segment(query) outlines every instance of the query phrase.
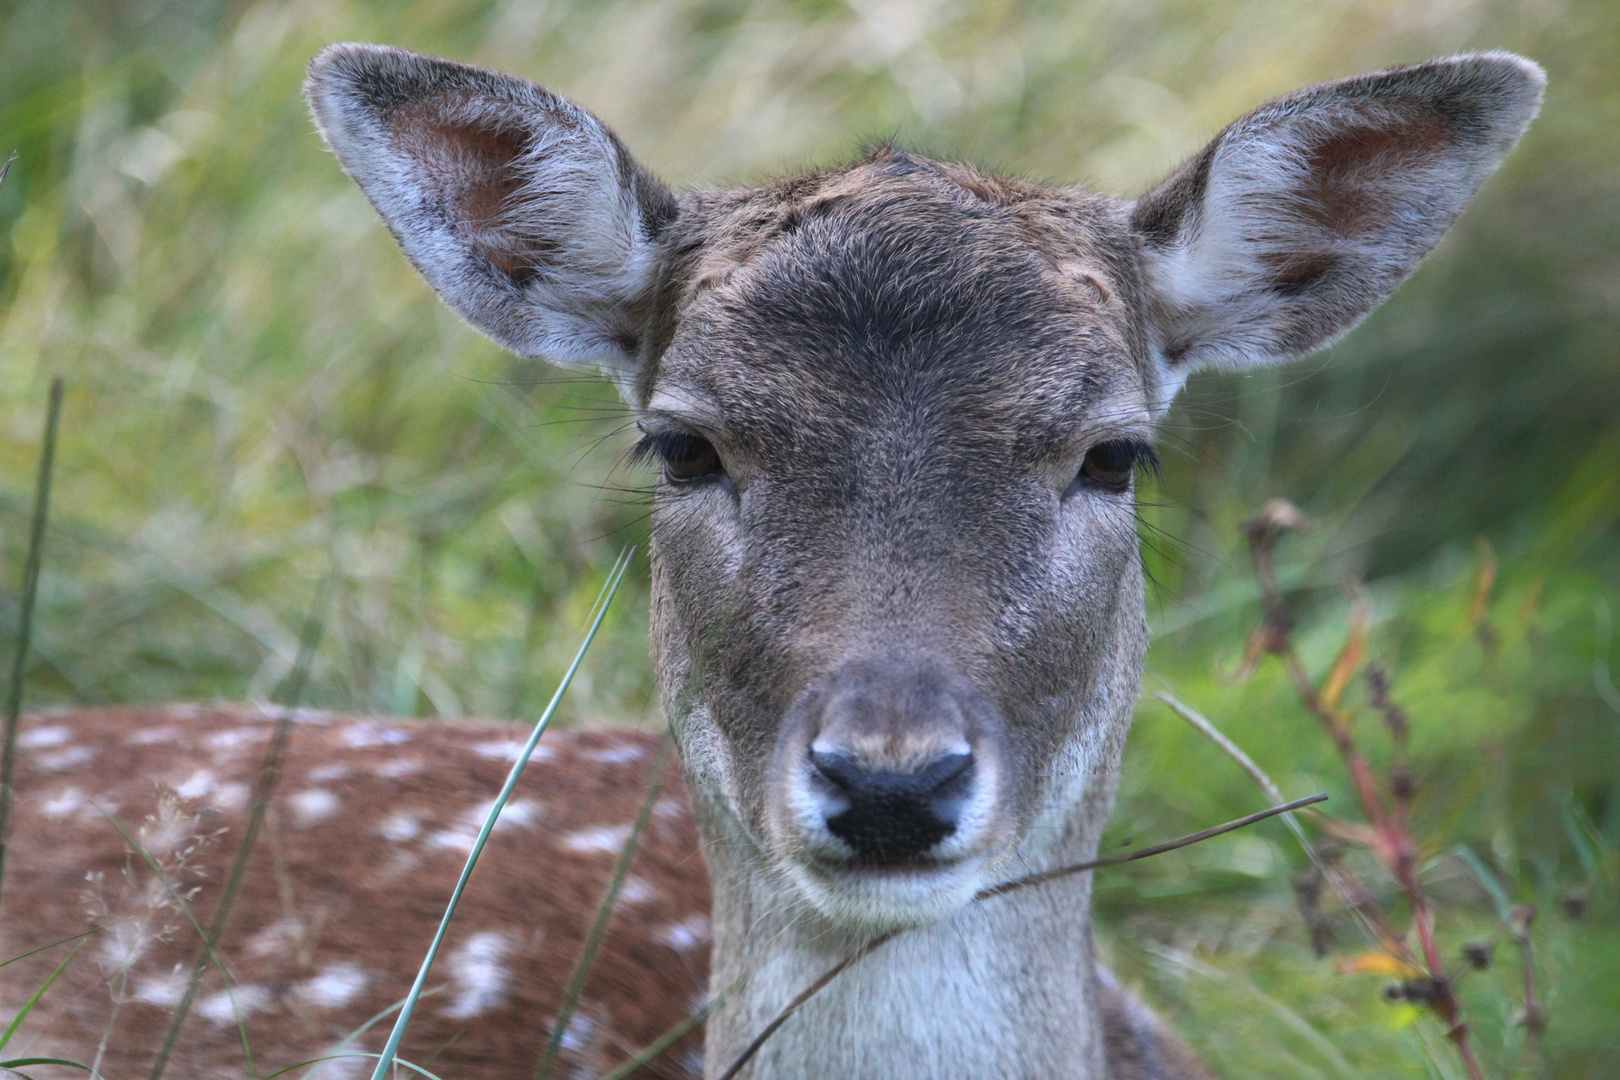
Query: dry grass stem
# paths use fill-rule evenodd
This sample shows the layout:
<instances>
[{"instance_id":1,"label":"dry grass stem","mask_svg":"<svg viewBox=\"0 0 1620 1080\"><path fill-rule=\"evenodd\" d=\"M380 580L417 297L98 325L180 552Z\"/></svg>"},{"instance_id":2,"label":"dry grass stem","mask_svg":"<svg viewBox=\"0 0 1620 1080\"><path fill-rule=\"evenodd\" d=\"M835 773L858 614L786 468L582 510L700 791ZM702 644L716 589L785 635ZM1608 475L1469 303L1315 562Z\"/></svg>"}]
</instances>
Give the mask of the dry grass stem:
<instances>
[{"instance_id":1,"label":"dry grass stem","mask_svg":"<svg viewBox=\"0 0 1620 1080\"><path fill-rule=\"evenodd\" d=\"M1031 874L981 891L973 899L978 902L1100 868L1115 866L1166 853L1275 817L1327 800L1327 794L1317 794L1263 810L1219 825L1129 853ZM907 931L898 929L889 931L870 940L822 974L791 1000L738 1055L717 1080L732 1080L777 1030L806 1003L855 963Z\"/></svg>"}]
</instances>

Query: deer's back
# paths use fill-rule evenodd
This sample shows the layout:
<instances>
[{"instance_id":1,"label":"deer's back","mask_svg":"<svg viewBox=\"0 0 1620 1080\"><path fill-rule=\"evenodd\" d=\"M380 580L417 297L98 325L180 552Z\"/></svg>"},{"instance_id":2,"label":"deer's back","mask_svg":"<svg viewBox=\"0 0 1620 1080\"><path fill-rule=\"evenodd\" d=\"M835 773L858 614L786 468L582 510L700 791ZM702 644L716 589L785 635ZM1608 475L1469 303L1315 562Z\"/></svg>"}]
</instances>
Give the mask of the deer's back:
<instances>
[{"instance_id":1,"label":"deer's back","mask_svg":"<svg viewBox=\"0 0 1620 1080\"><path fill-rule=\"evenodd\" d=\"M92 709L26 719L14 827L0 902L0 960L98 926L9 1048L7 1056L65 1056L89 1063L109 1029L101 1072L114 1080L148 1073L198 950L199 935L99 806L141 842L207 927L247 823L250 794L274 726L271 714L251 706ZM502 724L357 721L301 712L281 778L219 948L261 1075L332 1051L343 1037L405 995L490 801L520 749L524 729ZM419 1063L441 1049L432 1071L459 1079L533 1074L566 983L646 792L659 738L651 734L587 730L548 733L484 852L428 985L445 987L421 1003L402 1055ZM686 796L672 764L565 1043L562 1075L605 1071L685 1017L704 997L708 954L708 885ZM177 1078L247 1075L246 1059L220 975L208 972L166 1073ZM70 943L10 965L0 983L0 1015L14 1011L73 947ZM699 1046L693 1038L659 1063L666 1076L696 1072ZM328 1065L322 1076L367 1075L369 1062ZM385 1020L358 1041L362 1050L378 1050L390 1026Z\"/></svg>"}]
</instances>

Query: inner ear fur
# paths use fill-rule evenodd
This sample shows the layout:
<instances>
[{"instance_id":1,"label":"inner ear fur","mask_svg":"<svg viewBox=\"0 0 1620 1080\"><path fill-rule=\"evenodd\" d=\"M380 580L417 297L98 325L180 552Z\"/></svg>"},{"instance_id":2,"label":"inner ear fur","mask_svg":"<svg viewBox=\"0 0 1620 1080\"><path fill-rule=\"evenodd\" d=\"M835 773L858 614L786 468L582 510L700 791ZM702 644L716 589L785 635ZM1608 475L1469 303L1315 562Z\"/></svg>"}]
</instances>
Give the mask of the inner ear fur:
<instances>
[{"instance_id":1,"label":"inner ear fur","mask_svg":"<svg viewBox=\"0 0 1620 1080\"><path fill-rule=\"evenodd\" d=\"M1190 162L1132 207L1131 223L1140 240L1144 271L1152 299L1151 332L1169 397L1190 372L1203 367L1235 368L1279 362L1321 347L1343 333L1390 294L1433 247L1485 179L1517 141L1539 109L1546 77L1538 66L1515 55L1492 53L1439 60L1316 86L1265 105L1230 125Z\"/></svg>"},{"instance_id":2,"label":"inner ear fur","mask_svg":"<svg viewBox=\"0 0 1620 1080\"><path fill-rule=\"evenodd\" d=\"M658 236L677 211L672 195L638 166L610 130L591 114L541 87L503 74L386 47L346 44L325 49L312 63L305 88L318 126L346 170L373 203L411 261L451 307L496 341L521 355L569 363L597 363L625 381L637 361L659 264Z\"/></svg>"}]
</instances>

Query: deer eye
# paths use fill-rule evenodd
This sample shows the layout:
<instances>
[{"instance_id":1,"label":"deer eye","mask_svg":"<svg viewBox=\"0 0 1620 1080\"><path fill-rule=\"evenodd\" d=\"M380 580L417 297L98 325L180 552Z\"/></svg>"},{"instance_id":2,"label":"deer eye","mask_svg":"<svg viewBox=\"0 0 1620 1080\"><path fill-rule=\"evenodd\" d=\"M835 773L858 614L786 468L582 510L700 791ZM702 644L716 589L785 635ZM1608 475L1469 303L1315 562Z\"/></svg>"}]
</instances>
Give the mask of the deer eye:
<instances>
[{"instance_id":1,"label":"deer eye","mask_svg":"<svg viewBox=\"0 0 1620 1080\"><path fill-rule=\"evenodd\" d=\"M707 439L693 432L678 430L656 430L645 434L632 453L633 460L642 461L656 459L661 465L666 479L675 484L690 484L723 477L725 473L717 451Z\"/></svg>"},{"instance_id":2,"label":"deer eye","mask_svg":"<svg viewBox=\"0 0 1620 1080\"><path fill-rule=\"evenodd\" d=\"M1105 441L1093 445L1086 453L1078 473L1065 494L1070 494L1079 489L1099 490L1120 495L1128 490L1133 473L1138 467L1157 473L1159 466L1157 457L1150 445L1140 439L1126 438Z\"/></svg>"}]
</instances>

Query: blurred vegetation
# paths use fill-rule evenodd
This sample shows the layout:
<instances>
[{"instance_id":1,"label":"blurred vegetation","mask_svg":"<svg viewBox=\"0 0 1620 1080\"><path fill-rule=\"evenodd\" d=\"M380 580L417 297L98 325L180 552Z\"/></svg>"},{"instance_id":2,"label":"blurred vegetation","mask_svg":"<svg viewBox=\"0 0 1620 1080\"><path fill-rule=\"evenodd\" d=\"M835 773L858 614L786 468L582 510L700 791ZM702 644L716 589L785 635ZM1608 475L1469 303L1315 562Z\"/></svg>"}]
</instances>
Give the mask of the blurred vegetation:
<instances>
[{"instance_id":1,"label":"blurred vegetation","mask_svg":"<svg viewBox=\"0 0 1620 1080\"><path fill-rule=\"evenodd\" d=\"M379 40L510 70L573 96L612 123L645 164L679 187L737 183L840 158L874 135L1015 173L1137 192L1248 107L1308 82L1464 49L1510 48L1543 62L1552 80L1544 115L1419 275L1361 329L1323 356L1271 373L1196 378L1166 426L1167 476L1142 513L1156 638L1149 675L1226 727L1293 795L1328 789L1344 813L1349 793L1334 756L1273 663L1240 684L1230 677L1259 608L1236 526L1272 495L1293 498L1317 524L1280 551L1302 655L1320 678L1345 635L1344 578L1364 578L1374 602L1372 641L1413 721L1418 820L1447 943L1499 934L1490 898L1461 871L1456 846L1470 845L1519 901L1540 906L1535 936L1549 1021L1540 1058L1527 1058L1509 949L1462 988L1493 1075L1620 1076L1620 697L1609 674L1620 587L1620 11L1610 0L1213 0L988 0L375 0L15 0L0 9L0 154L18 149L0 204L0 626L12 629L48 377L70 382L29 703L266 697L294 660L299 620L329 570L338 594L309 699L349 711L527 716L540 706L619 547L644 536L643 476L623 466L624 415L608 385L511 361L435 303L313 133L298 92L305 62L330 40ZM1459 1074L1435 1027L1312 955L1288 886L1301 855L1275 824L1098 878L1105 950L1226 1077L1446 1077ZM1235 765L1147 696L1133 739L1113 841L1156 839L1254 809L1261 796ZM644 561L564 706L571 719L657 723L646 650ZM1487 549L1499 568L1482 610L1475 600ZM1585 914L1568 918L1557 898L1585 889Z\"/></svg>"}]
</instances>

